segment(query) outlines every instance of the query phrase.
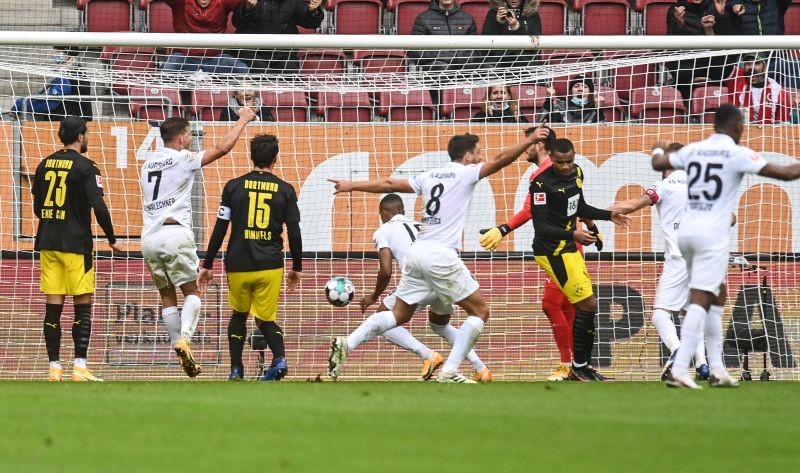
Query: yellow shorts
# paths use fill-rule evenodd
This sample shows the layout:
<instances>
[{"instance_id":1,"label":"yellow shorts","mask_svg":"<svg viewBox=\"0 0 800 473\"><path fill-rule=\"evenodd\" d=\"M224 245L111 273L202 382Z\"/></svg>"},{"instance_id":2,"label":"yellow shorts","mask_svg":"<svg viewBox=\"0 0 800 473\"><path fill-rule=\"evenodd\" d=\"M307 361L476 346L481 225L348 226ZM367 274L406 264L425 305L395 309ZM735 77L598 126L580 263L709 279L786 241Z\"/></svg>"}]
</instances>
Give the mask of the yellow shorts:
<instances>
[{"instance_id":1,"label":"yellow shorts","mask_svg":"<svg viewBox=\"0 0 800 473\"><path fill-rule=\"evenodd\" d=\"M42 250L40 256L41 273L40 278L40 288L42 293L50 295L80 295L94 293L95 289L95 275L93 265L93 255L63 252L51 250Z\"/></svg>"},{"instance_id":2,"label":"yellow shorts","mask_svg":"<svg viewBox=\"0 0 800 473\"><path fill-rule=\"evenodd\" d=\"M568 299L570 303L575 303L583 300L589 297L593 294L592 284L582 255L577 252L563 253L559 255L535 256L535 260Z\"/></svg>"},{"instance_id":3,"label":"yellow shorts","mask_svg":"<svg viewBox=\"0 0 800 473\"><path fill-rule=\"evenodd\" d=\"M261 321L270 322L276 320L278 304L283 280L283 267L278 269L244 272L227 272L229 291L229 303L234 312L250 313Z\"/></svg>"}]
</instances>

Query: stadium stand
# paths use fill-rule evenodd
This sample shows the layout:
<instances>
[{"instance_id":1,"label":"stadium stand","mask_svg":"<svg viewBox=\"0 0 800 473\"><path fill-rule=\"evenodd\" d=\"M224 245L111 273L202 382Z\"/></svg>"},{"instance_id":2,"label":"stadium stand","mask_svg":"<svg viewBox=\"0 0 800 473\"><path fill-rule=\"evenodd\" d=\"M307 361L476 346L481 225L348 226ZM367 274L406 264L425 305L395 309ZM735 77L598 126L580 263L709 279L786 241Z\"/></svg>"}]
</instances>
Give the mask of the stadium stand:
<instances>
[{"instance_id":1,"label":"stadium stand","mask_svg":"<svg viewBox=\"0 0 800 473\"><path fill-rule=\"evenodd\" d=\"M164 0L139 0L138 5L138 9L144 12L143 31L155 33L174 33L172 15L172 11Z\"/></svg>"},{"instance_id":2,"label":"stadium stand","mask_svg":"<svg viewBox=\"0 0 800 473\"><path fill-rule=\"evenodd\" d=\"M306 95L300 92L294 91L281 92L269 91L261 91L262 106L275 110L274 117L277 122L304 122L308 121L308 101Z\"/></svg>"},{"instance_id":3,"label":"stadium stand","mask_svg":"<svg viewBox=\"0 0 800 473\"><path fill-rule=\"evenodd\" d=\"M94 32L106 32L135 31L132 0L78 0L76 6L81 13L80 18L80 29L83 31Z\"/></svg>"},{"instance_id":4,"label":"stadium stand","mask_svg":"<svg viewBox=\"0 0 800 473\"><path fill-rule=\"evenodd\" d=\"M326 122L368 122L372 120L372 111L373 107L368 94L365 92L351 92L347 93L331 92L323 92L318 94L316 109L316 115L323 118Z\"/></svg>"},{"instance_id":5,"label":"stadium stand","mask_svg":"<svg viewBox=\"0 0 800 473\"><path fill-rule=\"evenodd\" d=\"M588 35L626 35L630 30L629 24L630 6L627 0L573 0L572 5L573 11L580 14L581 20L579 34Z\"/></svg>"},{"instance_id":6,"label":"stadium stand","mask_svg":"<svg viewBox=\"0 0 800 473\"><path fill-rule=\"evenodd\" d=\"M382 33L383 5L380 0L329 0L326 7L332 14L332 18L330 21L332 25L332 33L339 34L378 34Z\"/></svg>"},{"instance_id":7,"label":"stadium stand","mask_svg":"<svg viewBox=\"0 0 800 473\"><path fill-rule=\"evenodd\" d=\"M685 116L686 110L683 98L677 88L666 86L661 87L649 87L636 89L632 91L630 111L631 118L640 120L644 123L673 124L681 124L685 122Z\"/></svg>"},{"instance_id":8,"label":"stadium stand","mask_svg":"<svg viewBox=\"0 0 800 473\"><path fill-rule=\"evenodd\" d=\"M219 121L223 110L228 106L231 95L231 91L215 90L193 90L191 97L191 113L196 119L206 121Z\"/></svg>"},{"instance_id":9,"label":"stadium stand","mask_svg":"<svg viewBox=\"0 0 800 473\"><path fill-rule=\"evenodd\" d=\"M690 103L690 115L701 123L714 123L714 114L719 107L723 104L730 103L730 96L727 87L710 86L698 87L693 90L692 97Z\"/></svg>"},{"instance_id":10,"label":"stadium stand","mask_svg":"<svg viewBox=\"0 0 800 473\"><path fill-rule=\"evenodd\" d=\"M176 89L134 86L130 88L129 93L130 97L147 97L146 99L130 98L129 109L131 117L135 119L151 121L161 121L169 117L177 117L182 115L183 111L183 106L180 92Z\"/></svg>"},{"instance_id":11,"label":"stadium stand","mask_svg":"<svg viewBox=\"0 0 800 473\"><path fill-rule=\"evenodd\" d=\"M417 90L405 91L395 90L393 91L383 91L378 94L379 100L379 108L378 112L380 116L384 117L389 121L428 121L436 119L436 109L432 101L430 94L425 90Z\"/></svg>"}]
</instances>

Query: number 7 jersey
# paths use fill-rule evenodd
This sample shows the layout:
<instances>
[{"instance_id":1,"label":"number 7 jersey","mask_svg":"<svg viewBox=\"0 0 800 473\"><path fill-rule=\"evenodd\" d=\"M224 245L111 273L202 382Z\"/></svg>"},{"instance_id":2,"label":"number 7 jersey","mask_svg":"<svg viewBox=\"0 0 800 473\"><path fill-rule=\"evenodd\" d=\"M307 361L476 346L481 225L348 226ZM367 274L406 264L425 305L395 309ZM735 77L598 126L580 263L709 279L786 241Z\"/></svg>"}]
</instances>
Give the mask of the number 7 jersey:
<instances>
[{"instance_id":1,"label":"number 7 jersey","mask_svg":"<svg viewBox=\"0 0 800 473\"><path fill-rule=\"evenodd\" d=\"M699 142L692 143L669 155L669 162L673 168L687 170L687 200L685 213L680 224L680 232L687 234L719 234L729 238L730 215L744 173L758 173L767 163L759 154L746 147L738 145L728 135L714 134L708 138Z\"/></svg>"},{"instance_id":2,"label":"number 7 jersey","mask_svg":"<svg viewBox=\"0 0 800 473\"><path fill-rule=\"evenodd\" d=\"M187 150L179 151L168 148L159 148L154 153L143 165L140 177L140 183L143 195L143 227L141 236L145 236L155 231L169 218L188 228L192 229L192 216L191 197L196 172L201 169L203 152L195 153Z\"/></svg>"}]
</instances>

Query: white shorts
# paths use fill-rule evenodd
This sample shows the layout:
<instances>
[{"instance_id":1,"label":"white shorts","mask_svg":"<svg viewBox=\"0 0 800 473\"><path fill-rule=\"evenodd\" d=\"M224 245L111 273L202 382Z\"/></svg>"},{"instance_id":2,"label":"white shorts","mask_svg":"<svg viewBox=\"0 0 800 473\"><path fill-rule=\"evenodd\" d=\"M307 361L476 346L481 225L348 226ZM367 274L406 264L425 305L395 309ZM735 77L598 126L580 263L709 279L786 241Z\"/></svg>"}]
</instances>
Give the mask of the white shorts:
<instances>
[{"instance_id":1,"label":"white shorts","mask_svg":"<svg viewBox=\"0 0 800 473\"><path fill-rule=\"evenodd\" d=\"M655 299L653 307L657 309L663 309L669 311L679 311L687 305L689 293L689 276L684 258L680 256L670 256L664 262L661 275L657 284Z\"/></svg>"},{"instance_id":2,"label":"white shorts","mask_svg":"<svg viewBox=\"0 0 800 473\"><path fill-rule=\"evenodd\" d=\"M153 279L155 285L159 290L173 285L177 287L196 280L198 275L199 260L192 230L181 225L164 225L154 232L142 238L141 243L142 254Z\"/></svg>"},{"instance_id":3,"label":"white shorts","mask_svg":"<svg viewBox=\"0 0 800 473\"><path fill-rule=\"evenodd\" d=\"M439 315L450 315L455 312L455 308L452 304L448 305L442 304L435 295L431 294L427 299L419 303L417 311L424 311L429 306L432 313ZM388 308L386 309L393 310L397 297L395 291L385 297L382 301L382 304Z\"/></svg>"},{"instance_id":4,"label":"white shorts","mask_svg":"<svg viewBox=\"0 0 800 473\"><path fill-rule=\"evenodd\" d=\"M398 287L394 294L405 302L411 305L418 304L435 299L443 306L448 306L465 299L479 289L479 284L472 276L455 250L434 242L417 241L409 249L402 275Z\"/></svg>"},{"instance_id":5,"label":"white shorts","mask_svg":"<svg viewBox=\"0 0 800 473\"><path fill-rule=\"evenodd\" d=\"M686 261L690 288L710 292L718 297L727 272L729 257L729 239L713 233L694 235L679 233L678 244L681 252Z\"/></svg>"}]
</instances>

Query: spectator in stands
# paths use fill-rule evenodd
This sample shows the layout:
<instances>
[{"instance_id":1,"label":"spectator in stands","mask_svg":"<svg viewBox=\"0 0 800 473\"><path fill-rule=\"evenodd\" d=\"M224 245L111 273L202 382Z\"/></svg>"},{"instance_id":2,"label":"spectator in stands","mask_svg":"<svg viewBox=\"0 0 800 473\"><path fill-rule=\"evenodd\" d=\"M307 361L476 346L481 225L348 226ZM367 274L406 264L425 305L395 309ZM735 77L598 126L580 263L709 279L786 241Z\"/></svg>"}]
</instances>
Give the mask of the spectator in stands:
<instances>
[{"instance_id":1,"label":"spectator in stands","mask_svg":"<svg viewBox=\"0 0 800 473\"><path fill-rule=\"evenodd\" d=\"M492 7L487 14L482 31L482 35L514 35L537 36L542 35L542 24L538 11L540 0L491 0ZM487 62L495 63L497 67L526 66L535 64L538 56L538 50L508 50L504 51L489 51L490 58Z\"/></svg>"},{"instance_id":2,"label":"spectator in stands","mask_svg":"<svg viewBox=\"0 0 800 473\"><path fill-rule=\"evenodd\" d=\"M743 111L743 117L748 118L751 123L768 124L791 121L791 111L793 100L789 91L785 89L776 81L767 75L767 61L765 56L761 54L745 54L743 58L743 66L735 68L733 76L728 83L728 88L732 95L732 103Z\"/></svg>"},{"instance_id":3,"label":"spectator in stands","mask_svg":"<svg viewBox=\"0 0 800 473\"><path fill-rule=\"evenodd\" d=\"M297 26L313 29L319 28L324 17L322 0L246 0L234 11L233 22L237 34L299 34ZM272 72L297 73L300 69L300 62L295 52L286 50L282 51L270 50L242 50L238 57L247 62L252 73Z\"/></svg>"},{"instance_id":4,"label":"spectator in stands","mask_svg":"<svg viewBox=\"0 0 800 473\"><path fill-rule=\"evenodd\" d=\"M784 16L793 0L731 0L730 5L738 34L747 35L784 35Z\"/></svg>"},{"instance_id":5,"label":"spectator in stands","mask_svg":"<svg viewBox=\"0 0 800 473\"><path fill-rule=\"evenodd\" d=\"M233 94L230 98L228 107L221 112L220 121L237 121L239 117L238 113L243 107L247 107L251 109L255 112L256 116L255 120L260 121L276 121L270 109L264 107L261 100L260 94L257 90L249 89L248 90L238 91Z\"/></svg>"},{"instance_id":6,"label":"spectator in stands","mask_svg":"<svg viewBox=\"0 0 800 473\"><path fill-rule=\"evenodd\" d=\"M487 87L486 95L480 111L473 117L473 121L481 121L491 123L528 123L529 121L524 115L520 115L518 102L514 99L511 87L504 84L498 84Z\"/></svg>"},{"instance_id":7,"label":"spectator in stands","mask_svg":"<svg viewBox=\"0 0 800 473\"><path fill-rule=\"evenodd\" d=\"M80 67L79 50L72 48L66 48L56 47L53 52L52 60L57 76L50 80L33 95L45 95L53 98L43 99L38 99L23 97L16 100L10 111L10 116L15 119L22 120L32 119L39 121L60 121L66 116L78 116L88 121L92 119L91 103L87 101L58 99L58 97L84 95L91 95L90 87L85 83L74 78L77 71Z\"/></svg>"},{"instance_id":8,"label":"spectator in stands","mask_svg":"<svg viewBox=\"0 0 800 473\"><path fill-rule=\"evenodd\" d=\"M477 35L477 28L474 18L468 13L461 10L456 0L431 0L429 9L419 14L415 20L412 31L412 35ZM429 70L461 69L472 61L472 52L468 50L430 50L428 51L409 51L408 55L417 60L417 66L422 69Z\"/></svg>"},{"instance_id":9,"label":"spectator in stands","mask_svg":"<svg viewBox=\"0 0 800 473\"><path fill-rule=\"evenodd\" d=\"M726 5L726 0L678 0L677 4L670 7L666 13L667 31L668 35L730 35L737 34L732 13ZM667 63L666 68L673 78L675 87L679 90L686 101L690 100L695 83L706 85L710 81L721 82L730 74L735 60L724 56L717 56L712 58L692 59Z\"/></svg>"},{"instance_id":10,"label":"spectator in stands","mask_svg":"<svg viewBox=\"0 0 800 473\"><path fill-rule=\"evenodd\" d=\"M228 20L228 16L239 6L242 0L166 0L167 5L171 8L173 17L173 28L176 33L226 33ZM220 50L214 49L186 49L176 48L168 57L163 69L169 71L201 71L209 73L229 73L244 74L248 72L248 68L245 63Z\"/></svg>"},{"instance_id":11,"label":"spectator in stands","mask_svg":"<svg viewBox=\"0 0 800 473\"><path fill-rule=\"evenodd\" d=\"M604 102L604 97L595 97L595 88L593 80L587 77L579 77L570 81L568 85L568 96L565 100L556 97L556 90L551 86L547 90L549 96L544 105L541 120L545 119L552 123L598 123L605 122L604 112L600 108Z\"/></svg>"}]
</instances>

